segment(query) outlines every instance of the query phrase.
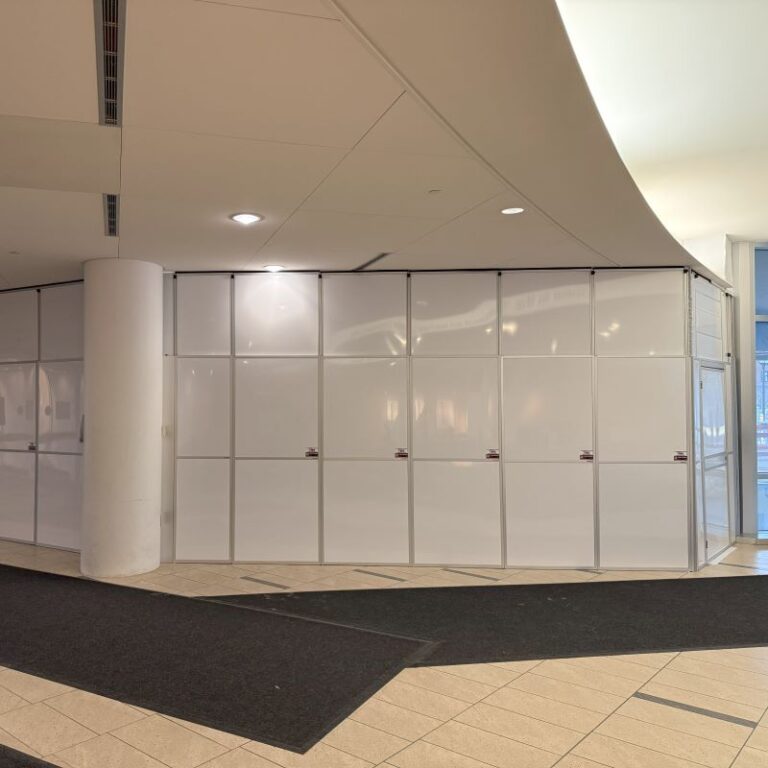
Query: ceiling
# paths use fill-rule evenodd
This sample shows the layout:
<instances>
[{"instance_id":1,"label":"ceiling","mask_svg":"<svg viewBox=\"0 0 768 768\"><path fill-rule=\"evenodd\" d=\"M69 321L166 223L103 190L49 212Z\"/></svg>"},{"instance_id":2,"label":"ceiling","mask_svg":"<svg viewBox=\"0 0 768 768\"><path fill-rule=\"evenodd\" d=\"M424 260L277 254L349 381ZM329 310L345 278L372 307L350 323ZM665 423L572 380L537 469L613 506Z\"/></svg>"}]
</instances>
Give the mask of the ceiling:
<instances>
[{"instance_id":1,"label":"ceiling","mask_svg":"<svg viewBox=\"0 0 768 768\"><path fill-rule=\"evenodd\" d=\"M680 240L728 233L736 240L768 241L768 115L765 32L768 27L768 2L761 0L557 0L565 25L596 103L619 152L647 201L669 230Z\"/></svg>"},{"instance_id":2,"label":"ceiling","mask_svg":"<svg viewBox=\"0 0 768 768\"><path fill-rule=\"evenodd\" d=\"M652 213L616 152L579 69L553 0L314 0L126 0L123 115L121 127L99 125L94 0L2 0L0 16L0 288L78 278L84 260L115 256L155 261L170 269L260 269L275 262L289 269L352 269L384 253L376 267L394 269L673 265L696 263ZM120 194L119 237L105 237L102 194ZM235 211L254 211L265 216L262 223L245 228L227 219ZM523 215L501 216L501 207L525 207Z\"/></svg>"}]
</instances>

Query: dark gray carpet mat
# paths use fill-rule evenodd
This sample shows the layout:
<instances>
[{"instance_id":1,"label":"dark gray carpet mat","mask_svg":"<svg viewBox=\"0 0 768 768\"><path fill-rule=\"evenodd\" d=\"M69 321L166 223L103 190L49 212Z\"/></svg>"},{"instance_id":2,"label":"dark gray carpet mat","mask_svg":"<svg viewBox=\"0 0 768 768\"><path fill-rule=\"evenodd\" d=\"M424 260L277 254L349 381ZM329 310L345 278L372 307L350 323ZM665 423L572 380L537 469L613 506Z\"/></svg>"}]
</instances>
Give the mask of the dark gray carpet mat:
<instances>
[{"instance_id":1,"label":"dark gray carpet mat","mask_svg":"<svg viewBox=\"0 0 768 768\"><path fill-rule=\"evenodd\" d=\"M404 667L431 647L419 640L345 627L320 621L235 609L230 606L0 565L0 666L5 666L179 718L303 753Z\"/></svg>"},{"instance_id":2,"label":"dark gray carpet mat","mask_svg":"<svg viewBox=\"0 0 768 768\"><path fill-rule=\"evenodd\" d=\"M0 745L0 768L55 768L52 764L42 760L17 751L13 749Z\"/></svg>"},{"instance_id":3,"label":"dark gray carpet mat","mask_svg":"<svg viewBox=\"0 0 768 768\"><path fill-rule=\"evenodd\" d=\"M432 640L437 643L431 653L414 663L422 665L441 665L550 658L768 645L768 576L560 584L394 589L282 593L204 598L253 609L328 621L342 625Z\"/></svg>"}]
</instances>

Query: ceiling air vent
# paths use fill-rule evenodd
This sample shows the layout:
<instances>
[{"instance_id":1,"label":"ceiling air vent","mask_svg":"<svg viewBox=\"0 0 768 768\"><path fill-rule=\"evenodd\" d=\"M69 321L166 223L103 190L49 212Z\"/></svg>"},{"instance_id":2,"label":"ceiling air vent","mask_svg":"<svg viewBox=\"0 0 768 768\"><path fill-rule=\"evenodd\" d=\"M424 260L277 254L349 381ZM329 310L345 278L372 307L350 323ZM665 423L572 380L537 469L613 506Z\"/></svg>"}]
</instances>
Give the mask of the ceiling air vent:
<instances>
[{"instance_id":1,"label":"ceiling air vent","mask_svg":"<svg viewBox=\"0 0 768 768\"><path fill-rule=\"evenodd\" d=\"M123 6L126 0L94 0L96 36L97 63L99 82L99 100L100 122L107 125L119 125L121 121L122 103L122 73L124 30Z\"/></svg>"},{"instance_id":2,"label":"ceiling air vent","mask_svg":"<svg viewBox=\"0 0 768 768\"><path fill-rule=\"evenodd\" d=\"M104 211L105 235L107 236L114 237L118 236L119 197L117 194L103 194Z\"/></svg>"}]
</instances>

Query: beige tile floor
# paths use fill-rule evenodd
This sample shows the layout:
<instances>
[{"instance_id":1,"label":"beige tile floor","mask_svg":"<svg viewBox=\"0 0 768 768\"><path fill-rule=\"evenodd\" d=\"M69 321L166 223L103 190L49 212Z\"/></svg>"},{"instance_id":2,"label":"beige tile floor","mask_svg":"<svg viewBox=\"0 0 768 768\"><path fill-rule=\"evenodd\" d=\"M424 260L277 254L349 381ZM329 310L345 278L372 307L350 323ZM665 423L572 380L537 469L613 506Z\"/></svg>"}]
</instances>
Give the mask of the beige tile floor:
<instances>
[{"instance_id":1,"label":"beige tile floor","mask_svg":"<svg viewBox=\"0 0 768 768\"><path fill-rule=\"evenodd\" d=\"M768 647L714 651L652 654L408 669L401 673L304 756L297 755L0 667L0 742L67 768L369 768L606 768L768 768ZM768 547L740 544L719 563L697 574L479 569L397 568L340 566L210 565L171 564L140 578L119 581L132 586L187 595L281 591L280 583L291 589L311 589L525 583L659 577L695 578L768 573ZM77 555L0 541L0 562L77 576Z\"/></svg>"}]
</instances>

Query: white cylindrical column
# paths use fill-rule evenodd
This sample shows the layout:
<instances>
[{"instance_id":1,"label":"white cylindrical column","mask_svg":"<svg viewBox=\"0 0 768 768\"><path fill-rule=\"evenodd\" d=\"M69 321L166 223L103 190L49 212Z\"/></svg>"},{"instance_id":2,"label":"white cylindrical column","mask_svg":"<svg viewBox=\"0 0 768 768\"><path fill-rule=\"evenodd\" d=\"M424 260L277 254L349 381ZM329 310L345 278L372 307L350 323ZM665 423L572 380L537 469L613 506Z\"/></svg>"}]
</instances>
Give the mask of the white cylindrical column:
<instances>
[{"instance_id":1,"label":"white cylindrical column","mask_svg":"<svg viewBox=\"0 0 768 768\"><path fill-rule=\"evenodd\" d=\"M84 479L81 544L81 570L86 575L96 577L126 576L150 571L158 567L160 556L161 480L162 367L162 268L156 264L120 258L89 261L85 265L84 375L85 383L85 408Z\"/></svg>"}]
</instances>

